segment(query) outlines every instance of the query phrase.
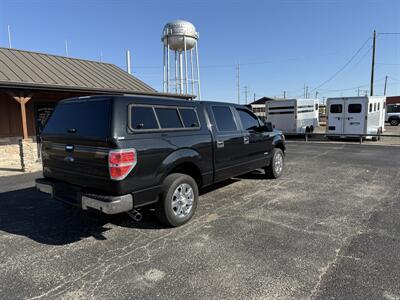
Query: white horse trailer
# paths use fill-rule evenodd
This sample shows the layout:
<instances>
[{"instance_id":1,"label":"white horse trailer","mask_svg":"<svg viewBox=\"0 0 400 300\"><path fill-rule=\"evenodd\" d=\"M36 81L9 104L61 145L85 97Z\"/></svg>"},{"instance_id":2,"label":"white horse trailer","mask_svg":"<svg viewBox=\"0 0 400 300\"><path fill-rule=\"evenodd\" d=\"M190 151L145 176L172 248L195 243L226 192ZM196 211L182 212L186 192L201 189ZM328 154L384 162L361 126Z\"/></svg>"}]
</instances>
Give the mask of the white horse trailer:
<instances>
[{"instance_id":1,"label":"white horse trailer","mask_svg":"<svg viewBox=\"0 0 400 300\"><path fill-rule=\"evenodd\" d=\"M319 99L289 99L287 100L275 100L266 102L266 114L267 122L271 122L274 127L286 134L301 134L313 132L316 127L319 126Z\"/></svg>"},{"instance_id":2,"label":"white horse trailer","mask_svg":"<svg viewBox=\"0 0 400 300\"><path fill-rule=\"evenodd\" d=\"M377 134L384 132L386 97L363 96L361 97L349 97L327 98L327 121L326 132L327 136L342 137L353 137L358 134L362 135ZM366 136L366 138L370 139L374 138L371 136Z\"/></svg>"}]
</instances>

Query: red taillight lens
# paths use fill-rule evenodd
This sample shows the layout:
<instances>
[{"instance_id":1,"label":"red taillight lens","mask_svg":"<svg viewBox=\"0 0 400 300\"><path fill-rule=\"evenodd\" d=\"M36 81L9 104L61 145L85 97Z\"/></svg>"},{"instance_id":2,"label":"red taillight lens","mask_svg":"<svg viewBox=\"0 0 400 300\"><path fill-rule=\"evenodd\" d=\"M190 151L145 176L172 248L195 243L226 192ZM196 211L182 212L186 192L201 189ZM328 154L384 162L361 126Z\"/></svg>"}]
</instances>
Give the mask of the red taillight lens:
<instances>
[{"instance_id":1,"label":"red taillight lens","mask_svg":"<svg viewBox=\"0 0 400 300\"><path fill-rule=\"evenodd\" d=\"M136 149L121 149L117 150L110 150L108 159L110 178L114 180L121 180L125 178L129 174L136 164L137 162Z\"/></svg>"},{"instance_id":2,"label":"red taillight lens","mask_svg":"<svg viewBox=\"0 0 400 300\"><path fill-rule=\"evenodd\" d=\"M132 152L110 152L109 161L110 164L114 164L131 163L135 161L135 154L132 150Z\"/></svg>"}]
</instances>

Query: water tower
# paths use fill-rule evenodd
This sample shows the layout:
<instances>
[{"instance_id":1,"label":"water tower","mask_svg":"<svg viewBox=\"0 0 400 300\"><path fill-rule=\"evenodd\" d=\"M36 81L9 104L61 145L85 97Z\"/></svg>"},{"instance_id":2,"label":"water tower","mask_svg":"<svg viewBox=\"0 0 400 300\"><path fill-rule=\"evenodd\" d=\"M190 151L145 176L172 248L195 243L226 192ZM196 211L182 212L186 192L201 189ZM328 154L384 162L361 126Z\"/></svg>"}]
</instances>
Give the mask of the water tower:
<instances>
[{"instance_id":1,"label":"water tower","mask_svg":"<svg viewBox=\"0 0 400 300\"><path fill-rule=\"evenodd\" d=\"M168 23L164 26L162 37L161 39L163 43L163 92L173 92L181 94L190 94L197 95L197 99L201 100L198 48L197 42L198 40L199 34L192 23L182 20L175 20ZM170 50L174 52L174 62L171 63Z\"/></svg>"}]
</instances>

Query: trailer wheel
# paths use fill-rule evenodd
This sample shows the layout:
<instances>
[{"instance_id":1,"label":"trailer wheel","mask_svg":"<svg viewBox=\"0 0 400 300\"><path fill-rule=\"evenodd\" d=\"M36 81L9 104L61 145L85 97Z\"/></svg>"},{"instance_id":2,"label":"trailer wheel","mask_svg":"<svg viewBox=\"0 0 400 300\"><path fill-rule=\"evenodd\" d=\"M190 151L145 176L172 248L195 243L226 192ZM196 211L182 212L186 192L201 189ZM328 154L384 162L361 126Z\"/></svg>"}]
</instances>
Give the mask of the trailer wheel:
<instances>
[{"instance_id":1,"label":"trailer wheel","mask_svg":"<svg viewBox=\"0 0 400 300\"><path fill-rule=\"evenodd\" d=\"M279 148L274 148L272 154L272 156L270 164L265 168L264 168L266 176L269 179L276 179L280 177L283 173L284 167L284 155L283 151Z\"/></svg>"},{"instance_id":2,"label":"trailer wheel","mask_svg":"<svg viewBox=\"0 0 400 300\"><path fill-rule=\"evenodd\" d=\"M185 174L178 173L174 173L167 176L163 182L160 200L156 204L156 214L160 222L161 222L171 227L181 226L190 220L193 216L197 207L198 199L199 195L197 183L193 178Z\"/></svg>"},{"instance_id":3,"label":"trailer wheel","mask_svg":"<svg viewBox=\"0 0 400 300\"><path fill-rule=\"evenodd\" d=\"M310 126L310 132L313 133L314 131L314 127L312 126Z\"/></svg>"}]
</instances>

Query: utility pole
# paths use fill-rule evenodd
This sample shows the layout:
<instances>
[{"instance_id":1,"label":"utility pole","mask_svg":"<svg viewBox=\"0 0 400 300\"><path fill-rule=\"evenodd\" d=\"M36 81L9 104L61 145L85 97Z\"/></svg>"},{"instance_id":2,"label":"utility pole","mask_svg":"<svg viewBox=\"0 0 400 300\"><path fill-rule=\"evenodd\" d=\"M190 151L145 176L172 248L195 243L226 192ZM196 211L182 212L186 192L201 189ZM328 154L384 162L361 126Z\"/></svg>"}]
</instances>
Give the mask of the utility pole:
<instances>
[{"instance_id":1,"label":"utility pole","mask_svg":"<svg viewBox=\"0 0 400 300\"><path fill-rule=\"evenodd\" d=\"M286 99L286 91L283 91L283 98Z\"/></svg>"},{"instance_id":2,"label":"utility pole","mask_svg":"<svg viewBox=\"0 0 400 300\"><path fill-rule=\"evenodd\" d=\"M65 40L65 46L66 56L69 57L68 48L68 42L69 41Z\"/></svg>"},{"instance_id":3,"label":"utility pole","mask_svg":"<svg viewBox=\"0 0 400 300\"><path fill-rule=\"evenodd\" d=\"M254 103L256 99L256 94L255 92L253 96L255 96L253 98Z\"/></svg>"},{"instance_id":4,"label":"utility pole","mask_svg":"<svg viewBox=\"0 0 400 300\"><path fill-rule=\"evenodd\" d=\"M309 85L308 87L305 83L304 86L304 97L306 100L309 96L308 89L309 91Z\"/></svg>"},{"instance_id":5,"label":"utility pole","mask_svg":"<svg viewBox=\"0 0 400 300\"><path fill-rule=\"evenodd\" d=\"M11 35L10 25L8 25L8 36L9 48L12 48Z\"/></svg>"},{"instance_id":6,"label":"utility pole","mask_svg":"<svg viewBox=\"0 0 400 300\"><path fill-rule=\"evenodd\" d=\"M376 40L376 30L374 30L373 35L373 47L372 56L371 73L370 91L370 96L373 96L374 92L373 90L374 86L374 76L375 58Z\"/></svg>"},{"instance_id":7,"label":"utility pole","mask_svg":"<svg viewBox=\"0 0 400 300\"><path fill-rule=\"evenodd\" d=\"M126 50L126 56L127 72L129 74L131 74L131 61L130 50Z\"/></svg>"},{"instance_id":8,"label":"utility pole","mask_svg":"<svg viewBox=\"0 0 400 300\"><path fill-rule=\"evenodd\" d=\"M315 93L315 98L318 99L318 95L319 93L317 90Z\"/></svg>"},{"instance_id":9,"label":"utility pole","mask_svg":"<svg viewBox=\"0 0 400 300\"><path fill-rule=\"evenodd\" d=\"M357 95L360 96L360 88L358 86Z\"/></svg>"},{"instance_id":10,"label":"utility pole","mask_svg":"<svg viewBox=\"0 0 400 300\"><path fill-rule=\"evenodd\" d=\"M240 64L237 64L237 99L239 105L240 103Z\"/></svg>"},{"instance_id":11,"label":"utility pole","mask_svg":"<svg viewBox=\"0 0 400 300\"><path fill-rule=\"evenodd\" d=\"M386 96L387 84L388 77L386 74L385 78L384 91L384 96Z\"/></svg>"},{"instance_id":12,"label":"utility pole","mask_svg":"<svg viewBox=\"0 0 400 300\"><path fill-rule=\"evenodd\" d=\"M245 101L246 106L247 104L248 95L249 89L248 91L248 86L244 86Z\"/></svg>"}]
</instances>

